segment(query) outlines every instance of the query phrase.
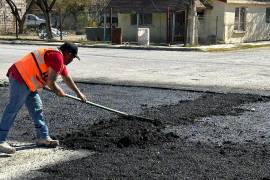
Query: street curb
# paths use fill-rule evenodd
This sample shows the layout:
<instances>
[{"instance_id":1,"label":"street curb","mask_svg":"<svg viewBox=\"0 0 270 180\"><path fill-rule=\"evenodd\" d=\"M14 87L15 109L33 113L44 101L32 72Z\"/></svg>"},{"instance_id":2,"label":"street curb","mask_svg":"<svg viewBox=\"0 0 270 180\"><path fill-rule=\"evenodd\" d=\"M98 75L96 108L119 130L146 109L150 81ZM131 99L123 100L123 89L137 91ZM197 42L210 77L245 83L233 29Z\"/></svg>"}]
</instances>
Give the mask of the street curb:
<instances>
[{"instance_id":1,"label":"street curb","mask_svg":"<svg viewBox=\"0 0 270 180\"><path fill-rule=\"evenodd\" d=\"M35 41L29 41L13 40L0 40L0 44L6 44L15 45L19 44L24 45L47 45L54 46L58 46L62 44L62 42L51 42Z\"/></svg>"},{"instance_id":2,"label":"street curb","mask_svg":"<svg viewBox=\"0 0 270 180\"><path fill-rule=\"evenodd\" d=\"M168 51L204 51L198 48L194 48L178 47L163 47L147 46L129 46L131 45L125 46L120 45L122 46L107 45L109 46L103 45L92 45L94 46L90 46L90 47L95 48L103 48L120 49L125 49L142 50L151 50ZM89 47L89 46L83 46L85 47Z\"/></svg>"},{"instance_id":3,"label":"street curb","mask_svg":"<svg viewBox=\"0 0 270 180\"><path fill-rule=\"evenodd\" d=\"M102 44L88 45L84 45L79 43L75 43L80 47L91 48L101 48L120 49L124 49L143 50L150 50L169 51L203 51L201 52L205 51L197 47L170 47L152 46L146 46L128 45L108 45ZM0 44L9 44L14 45L18 44L25 45L30 45L49 46L59 46L64 42L53 42L35 41L31 41L13 40L0 40Z\"/></svg>"},{"instance_id":4,"label":"street curb","mask_svg":"<svg viewBox=\"0 0 270 180\"><path fill-rule=\"evenodd\" d=\"M260 42L241 43L235 44L226 44L212 45L189 47L182 47L171 45L173 46L152 46L154 45L146 46L142 46L126 44L121 45L103 44L96 44L88 45L76 42L75 42L79 47L90 48L98 48L119 49L125 49L142 50L146 50L167 51L187 51L202 52L223 51L239 50L242 49L241 46L251 46L255 48L258 48L266 46L270 46L270 42L268 41L262 41ZM23 40L1 39L0 37L0 44L7 44L14 45L18 44L23 45L29 45L48 46L60 46L65 41L53 41L49 42L37 40Z\"/></svg>"}]
</instances>

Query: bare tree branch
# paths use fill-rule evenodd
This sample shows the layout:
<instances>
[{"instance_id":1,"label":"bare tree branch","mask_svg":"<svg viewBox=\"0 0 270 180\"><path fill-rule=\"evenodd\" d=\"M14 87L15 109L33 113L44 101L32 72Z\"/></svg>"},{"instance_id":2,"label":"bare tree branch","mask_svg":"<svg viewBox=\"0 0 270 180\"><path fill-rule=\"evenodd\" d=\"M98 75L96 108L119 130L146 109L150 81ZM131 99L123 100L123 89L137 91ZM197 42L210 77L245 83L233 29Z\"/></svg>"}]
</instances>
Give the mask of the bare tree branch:
<instances>
[{"instance_id":1,"label":"bare tree branch","mask_svg":"<svg viewBox=\"0 0 270 180\"><path fill-rule=\"evenodd\" d=\"M24 13L24 15L23 13L21 18L20 15L20 14L18 9L14 1L10 0L6 0L6 1L8 4L11 10L11 11L15 18L18 23L19 27L19 33L23 33L23 26L25 19L26 15L29 11L32 6L33 6L34 2L34 0L31 0Z\"/></svg>"},{"instance_id":2,"label":"bare tree branch","mask_svg":"<svg viewBox=\"0 0 270 180\"><path fill-rule=\"evenodd\" d=\"M48 9L50 10L48 11L51 11L56 1L57 0L53 0Z\"/></svg>"},{"instance_id":3,"label":"bare tree branch","mask_svg":"<svg viewBox=\"0 0 270 180\"><path fill-rule=\"evenodd\" d=\"M48 1L49 0L36 0L36 2L37 6L41 9L44 15L46 20L46 24L47 30L48 39L52 39L51 25L50 14L51 11L56 1L57 0L53 0L50 4L49 6Z\"/></svg>"}]
</instances>

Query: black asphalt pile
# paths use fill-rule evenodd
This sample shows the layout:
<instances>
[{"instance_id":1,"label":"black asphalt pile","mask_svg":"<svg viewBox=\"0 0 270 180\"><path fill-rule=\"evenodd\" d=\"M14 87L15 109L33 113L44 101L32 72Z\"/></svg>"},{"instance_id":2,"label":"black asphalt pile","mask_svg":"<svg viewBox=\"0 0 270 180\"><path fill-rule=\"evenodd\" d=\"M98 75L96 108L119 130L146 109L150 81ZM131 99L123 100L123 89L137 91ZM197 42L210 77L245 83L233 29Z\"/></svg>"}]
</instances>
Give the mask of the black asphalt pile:
<instances>
[{"instance_id":1,"label":"black asphalt pile","mask_svg":"<svg viewBox=\"0 0 270 180\"><path fill-rule=\"evenodd\" d=\"M98 151L111 151L112 148L118 148L135 147L144 148L147 146L160 145L161 143L173 141L174 139L179 137L173 133L165 133L161 130L165 127L161 124L157 126L149 122L144 122L140 121L135 118L127 119L123 117L113 119L100 121L97 123L92 125L85 129L80 129L80 131L68 134L64 138L59 137L64 145L69 148L78 149L86 149Z\"/></svg>"},{"instance_id":2,"label":"black asphalt pile","mask_svg":"<svg viewBox=\"0 0 270 180\"><path fill-rule=\"evenodd\" d=\"M128 112L139 112L136 115L158 120L163 123L157 126L152 123L133 119L121 118L96 109L64 98L58 98L47 92L43 92L44 112L53 137L57 137L63 146L74 149L88 149L95 153L84 158L48 166L39 170L36 179L164 179L270 179L270 158L269 154L270 150L268 127L269 105L270 98L258 95L229 93L228 94L162 90L153 89L137 88L80 85L84 92L89 92L89 96L95 97L94 102L106 103L110 107L116 107ZM21 119L15 122L14 131L10 133L11 137L25 141L34 139L34 133L30 133L29 129L34 127L25 107L17 116ZM3 86L0 90L0 96L3 100L0 104L2 109L7 102L8 88ZM175 97L183 101L170 101ZM135 101L141 98L144 92L145 97L139 101ZM103 96L105 91L108 96ZM171 95L168 100L167 95ZM137 107L136 111L131 111Z\"/></svg>"},{"instance_id":3,"label":"black asphalt pile","mask_svg":"<svg viewBox=\"0 0 270 180\"><path fill-rule=\"evenodd\" d=\"M80 149L82 148L97 151L109 151L113 148L138 147L141 148L148 146L158 145L167 142L173 141L178 136L172 132L168 134L164 133L164 124L156 125L149 122L143 122L135 119L128 119L121 117L108 120L102 120L92 125L74 132L58 137L66 148ZM181 101L177 104L149 108L144 112L144 116L160 120L166 122L171 122L175 124L182 124L193 123L197 118L218 115L237 115L247 110L239 108L238 106L244 103L250 103L260 101L266 101L269 99L260 96L254 95L224 94L205 94L193 101Z\"/></svg>"},{"instance_id":4,"label":"black asphalt pile","mask_svg":"<svg viewBox=\"0 0 270 180\"><path fill-rule=\"evenodd\" d=\"M198 119L204 117L208 117L220 115L223 116L228 115L232 115L232 116L240 114L245 111L249 111L238 106L244 104L259 102L265 102L270 100L268 97L263 97L259 95L241 94L233 93L225 94L211 93L207 93L198 98L193 101L192 100L188 101L181 101L174 105L165 105L157 107L153 107L148 109L144 112L144 116L150 117L154 119L159 119L160 121L165 120L175 124L184 124L193 123Z\"/></svg>"},{"instance_id":5,"label":"black asphalt pile","mask_svg":"<svg viewBox=\"0 0 270 180\"><path fill-rule=\"evenodd\" d=\"M270 99L255 95L224 94L205 94L193 101L182 101L174 105L169 105L150 108L144 112L144 116L157 119L164 123L157 126L149 122L144 122L134 119L126 119L121 117L108 120L102 120L97 123L90 125L86 128L70 133L63 137L58 137L67 148L78 149L87 149L97 151L110 151L114 148L136 147L143 148L147 146L159 145L163 143L172 141L178 138L178 136L171 132L167 134L163 132L165 122L171 122L175 124L184 124L193 123L197 118L218 115L237 115L248 110L237 107L244 103L249 103L261 101L267 101Z\"/></svg>"}]
</instances>

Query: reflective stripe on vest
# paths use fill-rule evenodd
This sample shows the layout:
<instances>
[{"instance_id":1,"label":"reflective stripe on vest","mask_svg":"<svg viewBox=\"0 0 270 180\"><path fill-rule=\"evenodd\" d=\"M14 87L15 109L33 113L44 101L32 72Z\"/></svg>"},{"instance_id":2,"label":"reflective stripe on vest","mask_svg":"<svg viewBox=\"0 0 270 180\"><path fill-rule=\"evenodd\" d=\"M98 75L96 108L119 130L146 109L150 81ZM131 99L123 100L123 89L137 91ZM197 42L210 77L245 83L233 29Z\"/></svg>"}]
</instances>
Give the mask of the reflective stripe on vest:
<instances>
[{"instance_id":1,"label":"reflective stripe on vest","mask_svg":"<svg viewBox=\"0 0 270 180\"><path fill-rule=\"evenodd\" d=\"M20 60L15 63L15 65L17 69L27 86L28 86L29 90L33 92L40 88L44 87L46 85L46 81L48 73L48 67L45 63L44 57L47 51L56 51L61 52L57 49L51 49L53 48L47 49L41 48L37 50L36 50L31 53L28 54Z\"/></svg>"},{"instance_id":2,"label":"reflective stripe on vest","mask_svg":"<svg viewBox=\"0 0 270 180\"><path fill-rule=\"evenodd\" d=\"M33 76L31 77L30 78L31 82L33 83L36 89L41 88L39 87L43 87L41 83L40 84L34 76Z\"/></svg>"},{"instance_id":3,"label":"reflective stripe on vest","mask_svg":"<svg viewBox=\"0 0 270 180\"><path fill-rule=\"evenodd\" d=\"M45 64L44 60L42 59L40 53L39 54L38 50L37 50L33 51L33 52L39 64Z\"/></svg>"}]
</instances>

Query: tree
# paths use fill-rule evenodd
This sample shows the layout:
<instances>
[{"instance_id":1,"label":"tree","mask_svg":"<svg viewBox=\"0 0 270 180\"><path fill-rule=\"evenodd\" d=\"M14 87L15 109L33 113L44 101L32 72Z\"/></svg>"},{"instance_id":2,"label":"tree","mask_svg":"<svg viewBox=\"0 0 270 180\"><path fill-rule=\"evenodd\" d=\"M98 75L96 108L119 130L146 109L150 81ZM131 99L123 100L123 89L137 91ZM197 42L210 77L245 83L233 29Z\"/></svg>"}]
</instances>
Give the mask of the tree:
<instances>
[{"instance_id":1,"label":"tree","mask_svg":"<svg viewBox=\"0 0 270 180\"><path fill-rule=\"evenodd\" d=\"M197 0L192 0L191 2L189 18L190 20L189 29L190 27L190 37L189 41L191 45L195 45L198 44L198 35L197 20L197 16L196 5L195 1Z\"/></svg>"},{"instance_id":2,"label":"tree","mask_svg":"<svg viewBox=\"0 0 270 180\"><path fill-rule=\"evenodd\" d=\"M0 0L0 10L4 5L4 1L2 0Z\"/></svg>"},{"instance_id":3,"label":"tree","mask_svg":"<svg viewBox=\"0 0 270 180\"><path fill-rule=\"evenodd\" d=\"M109 4L110 0L92 0L91 7L90 5L89 11L90 17L92 20L93 21L97 23L100 23L101 17L103 16L104 10L108 5L108 2Z\"/></svg>"},{"instance_id":4,"label":"tree","mask_svg":"<svg viewBox=\"0 0 270 180\"><path fill-rule=\"evenodd\" d=\"M19 30L19 34L23 33L23 29L24 23L26 17L26 13L27 14L34 3L34 0L30 0L27 4L26 10L22 16L20 16L21 13L20 12L14 1L10 0L6 0L7 4L8 3L11 10L11 12L15 18L18 23Z\"/></svg>"},{"instance_id":5,"label":"tree","mask_svg":"<svg viewBox=\"0 0 270 180\"><path fill-rule=\"evenodd\" d=\"M47 36L48 40L51 39L52 39L51 22L50 18L50 14L54 5L56 1L57 0L36 0L35 2L37 6L41 9L44 15L46 22Z\"/></svg>"},{"instance_id":6,"label":"tree","mask_svg":"<svg viewBox=\"0 0 270 180\"><path fill-rule=\"evenodd\" d=\"M77 1L71 0L57 0L56 5L56 9L59 14L61 11L61 16L63 17L62 21L63 20L69 15L73 15L72 16L74 19L75 24L73 26L75 27L75 31L79 29L79 23L80 25L79 19L81 20L83 19L82 15L83 16L87 18L87 14L86 13L89 8L91 5L92 1L90 0L75 0Z\"/></svg>"}]
</instances>

